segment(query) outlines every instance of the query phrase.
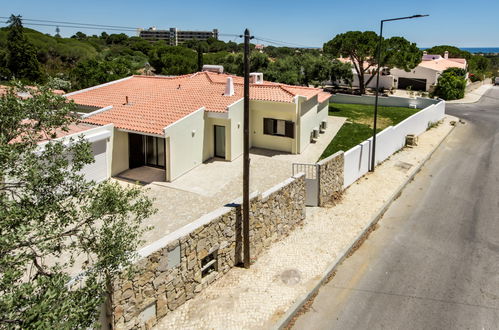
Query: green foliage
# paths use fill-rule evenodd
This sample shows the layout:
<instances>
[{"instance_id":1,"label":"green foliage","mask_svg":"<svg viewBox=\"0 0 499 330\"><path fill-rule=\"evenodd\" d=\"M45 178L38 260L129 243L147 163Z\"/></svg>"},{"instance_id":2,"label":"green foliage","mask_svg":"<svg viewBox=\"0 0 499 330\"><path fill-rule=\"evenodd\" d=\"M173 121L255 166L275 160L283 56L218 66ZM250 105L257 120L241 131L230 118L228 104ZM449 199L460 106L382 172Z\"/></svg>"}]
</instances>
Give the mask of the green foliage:
<instances>
[{"instance_id":1,"label":"green foliage","mask_svg":"<svg viewBox=\"0 0 499 330\"><path fill-rule=\"evenodd\" d=\"M77 64L77 66L72 70L70 75L72 88L81 89L119 79L135 74L132 63L125 58L117 58L113 60L101 61L94 59L85 60Z\"/></svg>"},{"instance_id":2,"label":"green foliage","mask_svg":"<svg viewBox=\"0 0 499 330\"><path fill-rule=\"evenodd\" d=\"M335 59L332 62L330 79L332 83L339 82L343 82L347 84L349 84L352 82L353 78L352 68L351 64L341 62Z\"/></svg>"},{"instance_id":3,"label":"green foliage","mask_svg":"<svg viewBox=\"0 0 499 330\"><path fill-rule=\"evenodd\" d=\"M442 56L442 58L445 54L445 50L449 52L449 57L452 58L464 58L468 60L473 56L470 52L464 51L456 47L448 45L439 45L426 49L425 51L429 54L437 54Z\"/></svg>"},{"instance_id":4,"label":"green foliage","mask_svg":"<svg viewBox=\"0 0 499 330\"><path fill-rule=\"evenodd\" d=\"M70 115L75 106L65 98L51 93L49 87L39 85L37 90L29 89L15 83L14 88L0 98L0 318L0 328L29 329L83 329L95 326L106 291L113 279L129 267L143 232L139 224L154 212L151 202L139 188L125 188L118 184L107 181L100 183L86 181L80 172L84 166L93 162L91 147L83 138L73 139L67 143L51 141L40 147L38 141L54 136L55 129L67 130L68 125L75 120ZM81 269L85 274L71 285L70 278ZM33 97L20 99L16 92L29 92Z\"/></svg>"},{"instance_id":5,"label":"green foliage","mask_svg":"<svg viewBox=\"0 0 499 330\"><path fill-rule=\"evenodd\" d=\"M265 55L266 54L272 58L281 58L294 55L296 50L288 47L282 47L268 46L264 48Z\"/></svg>"},{"instance_id":6,"label":"green foliage","mask_svg":"<svg viewBox=\"0 0 499 330\"><path fill-rule=\"evenodd\" d=\"M441 98L445 100L451 100L460 99L464 97L466 85L466 78L459 73L463 73L453 68L444 71L439 78L438 82L433 95Z\"/></svg>"},{"instance_id":7,"label":"green foliage","mask_svg":"<svg viewBox=\"0 0 499 330\"><path fill-rule=\"evenodd\" d=\"M482 76L489 72L492 69L491 60L485 56L475 55L468 60L468 71L476 75L480 75Z\"/></svg>"},{"instance_id":8,"label":"green foliage","mask_svg":"<svg viewBox=\"0 0 499 330\"><path fill-rule=\"evenodd\" d=\"M394 37L387 39L383 42L383 47L382 52L383 56L381 61L382 65L391 68L395 67L404 70L408 72L417 66L421 61L422 57L422 53L416 45L415 43L412 43L401 37Z\"/></svg>"},{"instance_id":9,"label":"green foliage","mask_svg":"<svg viewBox=\"0 0 499 330\"><path fill-rule=\"evenodd\" d=\"M466 70L464 69L459 68L455 67L453 67L446 69L443 73L445 72L457 76L462 77L466 77Z\"/></svg>"},{"instance_id":10,"label":"green foliage","mask_svg":"<svg viewBox=\"0 0 499 330\"><path fill-rule=\"evenodd\" d=\"M180 75L195 72L197 69L197 53L190 49L182 47L169 46L163 43L153 47L149 54L149 63L155 68L156 72L165 75Z\"/></svg>"},{"instance_id":11,"label":"green foliage","mask_svg":"<svg viewBox=\"0 0 499 330\"><path fill-rule=\"evenodd\" d=\"M270 63L265 73L265 79L268 80L287 84L296 85L300 85L300 78L301 74L300 69L294 57L288 56Z\"/></svg>"},{"instance_id":12,"label":"green foliage","mask_svg":"<svg viewBox=\"0 0 499 330\"><path fill-rule=\"evenodd\" d=\"M345 33L336 35L333 39L323 45L324 53L336 58L340 56L348 57L352 60L359 79L359 88L362 94L365 92L365 88L374 77L373 74L366 82L363 76L371 70L377 70L377 56L379 37L374 31L350 31ZM416 44L412 43L401 37L395 37L382 40L382 49L381 66L388 67L398 67L407 71L417 66L421 60L421 53Z\"/></svg>"},{"instance_id":13,"label":"green foliage","mask_svg":"<svg viewBox=\"0 0 499 330\"><path fill-rule=\"evenodd\" d=\"M32 44L27 39L25 35L21 20L21 16L17 16L11 15L8 21L9 25L7 37L7 42L6 46L7 52L7 67L11 76L30 82L36 81L42 78L42 74L39 62L36 55L36 51Z\"/></svg>"}]
</instances>

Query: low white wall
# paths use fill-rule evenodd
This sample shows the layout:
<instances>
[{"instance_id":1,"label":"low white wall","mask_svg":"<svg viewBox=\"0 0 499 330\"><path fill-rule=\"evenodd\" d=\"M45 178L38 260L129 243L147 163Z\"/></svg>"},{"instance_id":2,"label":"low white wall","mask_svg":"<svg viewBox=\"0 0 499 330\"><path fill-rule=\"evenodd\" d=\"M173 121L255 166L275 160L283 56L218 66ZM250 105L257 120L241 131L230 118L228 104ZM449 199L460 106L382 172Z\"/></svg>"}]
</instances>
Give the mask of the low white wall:
<instances>
[{"instance_id":1,"label":"low white wall","mask_svg":"<svg viewBox=\"0 0 499 330\"><path fill-rule=\"evenodd\" d=\"M380 88L391 89L394 87L394 77L391 75L380 75L379 86ZM371 79L372 75L370 74L364 74L364 82L367 82L370 78L371 80L366 86L366 87L371 88L376 88L376 75L375 77ZM359 82L358 75L354 72L353 76L352 85L353 87L357 87L359 86Z\"/></svg>"},{"instance_id":2,"label":"low white wall","mask_svg":"<svg viewBox=\"0 0 499 330\"><path fill-rule=\"evenodd\" d=\"M376 157L375 162L378 164L385 160L397 151L404 147L405 143L405 139L408 134L419 135L426 131L429 125L442 119L445 115L445 101L441 100L439 103L431 105L404 120L395 126L388 127L376 135ZM368 172L371 157L372 137L363 142L344 153L344 189Z\"/></svg>"},{"instance_id":3,"label":"low white wall","mask_svg":"<svg viewBox=\"0 0 499 330\"><path fill-rule=\"evenodd\" d=\"M379 96L378 101L379 106L402 107L413 107L415 106L420 109L423 109L431 105L439 102L440 100L436 99L424 98L416 97L418 98L411 98L397 97L393 96L385 97ZM368 95L356 96L358 95L338 94L332 95L331 102L334 103L357 104L375 104L375 96Z\"/></svg>"}]
</instances>

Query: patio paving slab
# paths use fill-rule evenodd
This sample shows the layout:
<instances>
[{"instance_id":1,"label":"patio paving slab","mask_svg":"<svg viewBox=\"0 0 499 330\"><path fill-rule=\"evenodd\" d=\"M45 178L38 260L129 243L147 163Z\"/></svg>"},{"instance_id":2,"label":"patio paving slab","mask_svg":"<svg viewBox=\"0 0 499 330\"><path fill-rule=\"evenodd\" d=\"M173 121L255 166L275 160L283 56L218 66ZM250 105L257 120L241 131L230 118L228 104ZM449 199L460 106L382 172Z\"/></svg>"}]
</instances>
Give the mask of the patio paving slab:
<instances>
[{"instance_id":1,"label":"patio paving slab","mask_svg":"<svg viewBox=\"0 0 499 330\"><path fill-rule=\"evenodd\" d=\"M143 226L151 226L152 230L146 232L143 237L143 247L178 229L206 214L242 196L242 177L243 157L240 157L231 162L215 158L198 166L172 182L166 182L154 181L144 187L147 195L154 199L154 205L159 211L143 222ZM308 146L302 154L295 155L263 149L250 149L250 192L263 192L292 176L292 163L314 162L318 160L323 151L334 137L345 121L345 118L329 116L326 132L321 134L317 142ZM134 180L146 181L155 175L163 175L164 171L153 168L145 167L130 170L120 174L121 178L126 176L129 182L118 180L122 185L133 184Z\"/></svg>"}]
</instances>

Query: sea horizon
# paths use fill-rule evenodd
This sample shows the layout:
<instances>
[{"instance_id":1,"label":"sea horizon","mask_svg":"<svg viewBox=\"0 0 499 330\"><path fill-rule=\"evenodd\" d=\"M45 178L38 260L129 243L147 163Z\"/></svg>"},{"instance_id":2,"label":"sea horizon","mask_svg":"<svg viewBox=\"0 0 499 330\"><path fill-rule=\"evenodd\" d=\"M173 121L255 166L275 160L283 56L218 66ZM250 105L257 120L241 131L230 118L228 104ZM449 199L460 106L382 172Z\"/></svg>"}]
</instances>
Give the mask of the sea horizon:
<instances>
[{"instance_id":1,"label":"sea horizon","mask_svg":"<svg viewBox=\"0 0 499 330\"><path fill-rule=\"evenodd\" d=\"M499 47L456 47L459 48L461 50L470 52L471 53L485 53L483 54L492 53L499 53ZM424 47L419 49L424 50L425 50L433 47Z\"/></svg>"}]
</instances>

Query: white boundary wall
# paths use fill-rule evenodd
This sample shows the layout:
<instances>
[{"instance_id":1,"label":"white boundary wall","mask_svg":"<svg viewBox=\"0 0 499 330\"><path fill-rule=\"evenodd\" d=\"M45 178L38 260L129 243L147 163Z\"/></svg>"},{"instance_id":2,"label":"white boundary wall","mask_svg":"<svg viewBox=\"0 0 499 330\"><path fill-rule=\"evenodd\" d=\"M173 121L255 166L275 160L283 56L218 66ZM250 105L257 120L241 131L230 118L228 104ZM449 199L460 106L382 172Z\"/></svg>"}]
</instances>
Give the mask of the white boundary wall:
<instances>
[{"instance_id":1,"label":"white boundary wall","mask_svg":"<svg viewBox=\"0 0 499 330\"><path fill-rule=\"evenodd\" d=\"M419 97L413 98L398 97L392 96L386 97L380 96L378 102L379 106L400 107L415 107L421 109L423 109L433 104L437 104L441 101L438 99L423 98ZM335 94L330 99L332 103L357 104L374 104L375 96L368 95L356 96L358 95L339 94Z\"/></svg>"},{"instance_id":2,"label":"white boundary wall","mask_svg":"<svg viewBox=\"0 0 499 330\"><path fill-rule=\"evenodd\" d=\"M430 124L440 121L445 115L445 101L438 99L438 103L430 105L396 125L388 127L381 132L377 134L376 143L376 165L385 160L397 151L404 147L407 134L419 135L426 131ZM344 153L344 189L368 172L371 157L372 137L363 142Z\"/></svg>"}]
</instances>

